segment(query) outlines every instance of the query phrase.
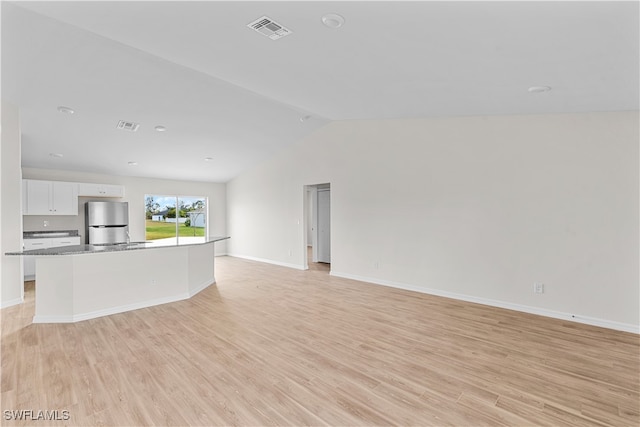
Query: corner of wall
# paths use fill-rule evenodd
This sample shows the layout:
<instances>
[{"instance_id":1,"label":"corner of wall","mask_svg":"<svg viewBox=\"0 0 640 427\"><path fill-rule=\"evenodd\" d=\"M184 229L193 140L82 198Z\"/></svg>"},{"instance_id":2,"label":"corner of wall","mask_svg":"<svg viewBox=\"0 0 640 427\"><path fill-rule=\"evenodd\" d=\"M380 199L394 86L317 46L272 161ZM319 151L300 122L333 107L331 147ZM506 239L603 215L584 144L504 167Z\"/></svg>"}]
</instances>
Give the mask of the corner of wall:
<instances>
[{"instance_id":1,"label":"corner of wall","mask_svg":"<svg viewBox=\"0 0 640 427\"><path fill-rule=\"evenodd\" d=\"M1 137L0 160L0 255L1 259L0 276L0 308L21 303L24 297L23 278L23 269L21 257L3 255L8 251L18 251L22 249L22 198L21 181L22 177L21 160L20 117L18 107L2 100L1 109L1 124L2 130Z\"/></svg>"}]
</instances>

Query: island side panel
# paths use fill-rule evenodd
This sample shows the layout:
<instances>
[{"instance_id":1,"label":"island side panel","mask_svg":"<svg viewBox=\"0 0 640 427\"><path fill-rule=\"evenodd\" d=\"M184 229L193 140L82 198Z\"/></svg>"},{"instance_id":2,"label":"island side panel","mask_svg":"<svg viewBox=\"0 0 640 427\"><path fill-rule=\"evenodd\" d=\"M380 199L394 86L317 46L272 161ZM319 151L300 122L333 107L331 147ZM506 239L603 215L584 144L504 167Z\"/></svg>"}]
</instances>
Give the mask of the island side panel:
<instances>
[{"instance_id":1,"label":"island side panel","mask_svg":"<svg viewBox=\"0 0 640 427\"><path fill-rule=\"evenodd\" d=\"M215 283L214 268L214 243L187 247L188 253L188 276L189 296L192 296L214 283Z\"/></svg>"},{"instance_id":2,"label":"island side panel","mask_svg":"<svg viewBox=\"0 0 640 427\"><path fill-rule=\"evenodd\" d=\"M156 249L101 253L74 256L74 320L83 320L184 299L189 297L188 286L188 253L186 248L174 247Z\"/></svg>"},{"instance_id":3,"label":"island side panel","mask_svg":"<svg viewBox=\"0 0 640 427\"><path fill-rule=\"evenodd\" d=\"M74 283L73 272L74 257L66 256L52 256L48 257L38 257L36 260L36 274L37 280L35 292L35 315L33 319L33 323L60 323L73 322L73 285Z\"/></svg>"}]
</instances>

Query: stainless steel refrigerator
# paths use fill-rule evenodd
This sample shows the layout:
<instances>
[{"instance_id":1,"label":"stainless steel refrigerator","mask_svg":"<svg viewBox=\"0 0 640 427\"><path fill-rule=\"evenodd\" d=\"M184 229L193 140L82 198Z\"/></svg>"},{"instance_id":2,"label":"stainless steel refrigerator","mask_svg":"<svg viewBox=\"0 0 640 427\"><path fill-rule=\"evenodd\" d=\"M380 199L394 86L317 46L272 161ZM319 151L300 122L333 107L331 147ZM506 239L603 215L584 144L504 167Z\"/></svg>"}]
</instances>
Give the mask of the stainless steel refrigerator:
<instances>
[{"instance_id":1,"label":"stainless steel refrigerator","mask_svg":"<svg viewBox=\"0 0 640 427\"><path fill-rule=\"evenodd\" d=\"M85 203L85 215L86 241L88 244L101 245L128 243L128 202L111 202L93 201Z\"/></svg>"}]
</instances>

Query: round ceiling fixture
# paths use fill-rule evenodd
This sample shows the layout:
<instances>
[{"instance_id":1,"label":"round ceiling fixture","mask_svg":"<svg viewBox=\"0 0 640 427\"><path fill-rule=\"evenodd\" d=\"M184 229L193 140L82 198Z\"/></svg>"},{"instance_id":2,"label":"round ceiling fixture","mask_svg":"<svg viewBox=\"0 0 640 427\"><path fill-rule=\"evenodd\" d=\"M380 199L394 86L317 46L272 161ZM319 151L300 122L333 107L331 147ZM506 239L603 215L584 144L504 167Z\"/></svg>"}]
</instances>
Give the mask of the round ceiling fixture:
<instances>
[{"instance_id":1,"label":"round ceiling fixture","mask_svg":"<svg viewBox=\"0 0 640 427\"><path fill-rule=\"evenodd\" d=\"M213 160L213 158L211 157L206 157L205 156L204 161L208 161L206 162Z\"/></svg>"},{"instance_id":2,"label":"round ceiling fixture","mask_svg":"<svg viewBox=\"0 0 640 427\"><path fill-rule=\"evenodd\" d=\"M323 16L322 17L322 21L324 25L330 28L339 28L344 24L345 20L341 15L332 13L331 14L327 14Z\"/></svg>"},{"instance_id":3,"label":"round ceiling fixture","mask_svg":"<svg viewBox=\"0 0 640 427\"><path fill-rule=\"evenodd\" d=\"M300 122L304 122L303 123L311 118L311 116L309 115L307 115L299 118Z\"/></svg>"},{"instance_id":4,"label":"round ceiling fixture","mask_svg":"<svg viewBox=\"0 0 640 427\"><path fill-rule=\"evenodd\" d=\"M74 114L75 112L72 108L63 106L58 106L57 109L58 112L66 114Z\"/></svg>"},{"instance_id":5,"label":"round ceiling fixture","mask_svg":"<svg viewBox=\"0 0 640 427\"><path fill-rule=\"evenodd\" d=\"M137 166L138 164L137 162L133 161L129 161L128 164L128 166Z\"/></svg>"},{"instance_id":6,"label":"round ceiling fixture","mask_svg":"<svg viewBox=\"0 0 640 427\"><path fill-rule=\"evenodd\" d=\"M167 130L165 126L157 125L159 126L155 126L155 130L158 132L165 132Z\"/></svg>"},{"instance_id":7,"label":"round ceiling fixture","mask_svg":"<svg viewBox=\"0 0 640 427\"><path fill-rule=\"evenodd\" d=\"M50 158L51 157L58 158L62 158L63 156L63 154L59 153L49 153Z\"/></svg>"},{"instance_id":8,"label":"round ceiling fixture","mask_svg":"<svg viewBox=\"0 0 640 427\"><path fill-rule=\"evenodd\" d=\"M531 86L533 87L529 87L528 92L531 93L542 93L551 91L551 87L547 86Z\"/></svg>"}]
</instances>

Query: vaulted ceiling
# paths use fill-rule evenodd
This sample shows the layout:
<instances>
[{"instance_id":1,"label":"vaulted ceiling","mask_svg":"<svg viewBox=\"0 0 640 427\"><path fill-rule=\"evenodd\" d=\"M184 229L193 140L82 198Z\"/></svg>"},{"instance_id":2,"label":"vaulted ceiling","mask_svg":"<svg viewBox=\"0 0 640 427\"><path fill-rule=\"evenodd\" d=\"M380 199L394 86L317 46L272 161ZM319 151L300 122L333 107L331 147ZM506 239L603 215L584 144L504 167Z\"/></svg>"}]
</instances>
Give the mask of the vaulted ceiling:
<instances>
[{"instance_id":1,"label":"vaulted ceiling","mask_svg":"<svg viewBox=\"0 0 640 427\"><path fill-rule=\"evenodd\" d=\"M639 109L639 2L268 2L219 1L61 2L2 2L2 97L21 107L23 166L186 180L224 182L334 120L615 111ZM246 26L264 15L292 31L289 35L274 41ZM323 26L322 16L331 13L345 17L341 28ZM122 131L115 127L120 119L141 124L137 132ZM531 86L550 86L549 92L528 92ZM72 107L74 114L59 113L58 106ZM155 126L166 126L166 132L156 132Z\"/></svg>"}]
</instances>

